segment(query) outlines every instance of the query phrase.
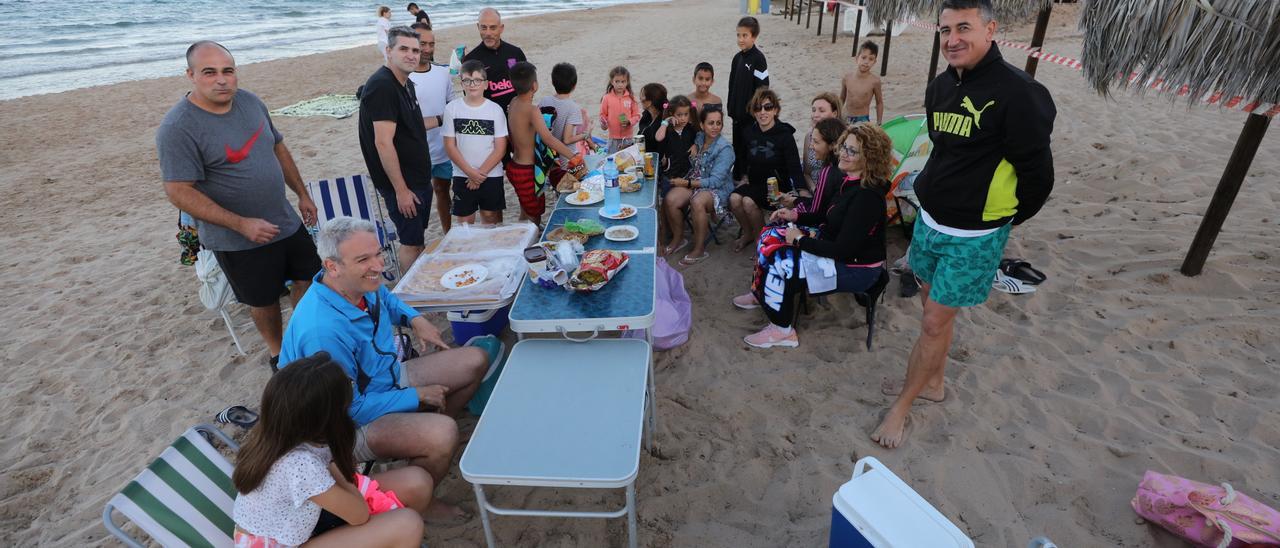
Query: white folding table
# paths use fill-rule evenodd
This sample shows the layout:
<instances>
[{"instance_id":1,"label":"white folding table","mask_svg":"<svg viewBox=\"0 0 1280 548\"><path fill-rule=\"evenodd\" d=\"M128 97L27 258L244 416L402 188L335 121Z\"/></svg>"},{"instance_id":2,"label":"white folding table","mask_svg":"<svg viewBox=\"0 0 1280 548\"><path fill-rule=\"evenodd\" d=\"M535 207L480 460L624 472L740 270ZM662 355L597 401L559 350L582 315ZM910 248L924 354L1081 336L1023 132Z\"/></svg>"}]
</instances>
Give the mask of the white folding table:
<instances>
[{"instance_id":1,"label":"white folding table","mask_svg":"<svg viewBox=\"0 0 1280 548\"><path fill-rule=\"evenodd\" d=\"M488 513L501 515L606 518L627 517L629 547L637 547L635 488L644 423L652 346L639 339L608 339L583 342L549 339L531 339L518 342L508 355L505 367L458 466L463 477L473 484L488 547L496 546ZM625 507L612 511L570 511L502 508L488 503L484 489L485 485L501 485L609 489L625 488Z\"/></svg>"}]
</instances>

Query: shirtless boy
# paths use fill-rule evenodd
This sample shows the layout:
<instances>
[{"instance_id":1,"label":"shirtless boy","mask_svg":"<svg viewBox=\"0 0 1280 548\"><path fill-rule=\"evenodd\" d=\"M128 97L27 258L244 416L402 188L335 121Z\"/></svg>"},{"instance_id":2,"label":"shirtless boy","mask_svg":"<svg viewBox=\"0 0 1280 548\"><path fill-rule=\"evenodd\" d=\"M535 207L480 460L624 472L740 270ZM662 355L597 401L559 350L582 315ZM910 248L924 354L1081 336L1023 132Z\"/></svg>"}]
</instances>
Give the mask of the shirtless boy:
<instances>
[{"instance_id":1,"label":"shirtless boy","mask_svg":"<svg viewBox=\"0 0 1280 548\"><path fill-rule=\"evenodd\" d=\"M583 157L554 136L543 119L541 111L532 100L538 88L536 67L529 62L519 62L511 67L509 74L516 96L509 105L508 122L512 155L506 162L506 174L517 193L522 211L521 219L531 221L540 227L546 205L542 186L537 183L535 171L535 134L547 146L559 154L571 158L568 166L571 171L582 165Z\"/></svg>"},{"instance_id":2,"label":"shirtless boy","mask_svg":"<svg viewBox=\"0 0 1280 548\"><path fill-rule=\"evenodd\" d=\"M876 103L876 124L883 122L883 111L882 84L881 79L871 71L878 56L878 44L869 40L862 43L856 58L857 70L843 76L840 95L847 120L851 125L870 121L870 107L873 97Z\"/></svg>"},{"instance_id":3,"label":"shirtless boy","mask_svg":"<svg viewBox=\"0 0 1280 548\"><path fill-rule=\"evenodd\" d=\"M714 83L714 68L709 62L700 62L695 67L695 72L693 78L693 82L696 90L687 96L697 108L701 108L705 105L712 104L722 104L723 102L719 96L712 94L709 90Z\"/></svg>"}]
</instances>

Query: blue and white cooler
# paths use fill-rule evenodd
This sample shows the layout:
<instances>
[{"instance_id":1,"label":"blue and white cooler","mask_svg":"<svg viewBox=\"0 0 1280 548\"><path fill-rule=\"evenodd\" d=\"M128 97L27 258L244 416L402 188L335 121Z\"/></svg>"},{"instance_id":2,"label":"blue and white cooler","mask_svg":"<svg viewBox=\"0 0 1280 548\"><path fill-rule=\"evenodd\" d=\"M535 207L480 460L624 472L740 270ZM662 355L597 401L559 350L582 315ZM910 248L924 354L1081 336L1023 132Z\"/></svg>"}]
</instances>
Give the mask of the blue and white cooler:
<instances>
[{"instance_id":1,"label":"blue and white cooler","mask_svg":"<svg viewBox=\"0 0 1280 548\"><path fill-rule=\"evenodd\" d=\"M852 479L840 487L833 497L832 523L829 541L829 548L974 548L973 542L952 523L886 467L873 457L864 457L855 463Z\"/></svg>"}]
</instances>

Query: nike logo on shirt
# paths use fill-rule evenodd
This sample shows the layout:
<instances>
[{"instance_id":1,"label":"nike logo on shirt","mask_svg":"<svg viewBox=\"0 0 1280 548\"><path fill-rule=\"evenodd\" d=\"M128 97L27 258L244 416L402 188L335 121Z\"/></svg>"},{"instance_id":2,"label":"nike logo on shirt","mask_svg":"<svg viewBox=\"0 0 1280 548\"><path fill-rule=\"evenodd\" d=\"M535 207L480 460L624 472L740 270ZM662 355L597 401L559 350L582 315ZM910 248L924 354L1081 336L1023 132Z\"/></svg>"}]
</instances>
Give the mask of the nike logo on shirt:
<instances>
[{"instance_id":1,"label":"nike logo on shirt","mask_svg":"<svg viewBox=\"0 0 1280 548\"><path fill-rule=\"evenodd\" d=\"M228 145L224 145L227 161L233 164L238 163L247 158L250 152L260 135L265 126L265 120L244 145L238 149L233 149Z\"/></svg>"}]
</instances>

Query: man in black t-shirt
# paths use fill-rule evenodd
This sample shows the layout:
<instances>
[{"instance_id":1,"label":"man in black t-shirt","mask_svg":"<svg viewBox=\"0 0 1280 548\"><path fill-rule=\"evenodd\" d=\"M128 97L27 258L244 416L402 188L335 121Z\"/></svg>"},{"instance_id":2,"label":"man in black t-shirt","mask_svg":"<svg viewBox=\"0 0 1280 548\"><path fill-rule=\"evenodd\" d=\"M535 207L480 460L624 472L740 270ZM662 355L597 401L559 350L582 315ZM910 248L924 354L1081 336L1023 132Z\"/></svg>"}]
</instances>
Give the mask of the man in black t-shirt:
<instances>
[{"instance_id":1,"label":"man in black t-shirt","mask_svg":"<svg viewBox=\"0 0 1280 548\"><path fill-rule=\"evenodd\" d=\"M407 9L415 18L415 23L421 22L431 26L429 15L416 4L412 2L408 4Z\"/></svg>"},{"instance_id":2,"label":"man in black t-shirt","mask_svg":"<svg viewBox=\"0 0 1280 548\"><path fill-rule=\"evenodd\" d=\"M508 72L516 63L526 61L525 53L518 47L501 40L504 27L499 12L492 8L485 8L480 11L477 25L482 42L464 56L463 61L477 60L485 64L488 86L484 93L485 97L501 106L506 113L510 103L516 94Z\"/></svg>"},{"instance_id":3,"label":"man in black t-shirt","mask_svg":"<svg viewBox=\"0 0 1280 548\"><path fill-rule=\"evenodd\" d=\"M368 79L360 91L359 135L360 148L372 181L387 205L388 215L396 226L401 246L400 257L406 271L423 251L432 196L431 173L432 165L426 138L425 126L412 82L408 80L408 74L416 69L420 54L419 34L409 28L401 26L388 30L387 63Z\"/></svg>"}]
</instances>

